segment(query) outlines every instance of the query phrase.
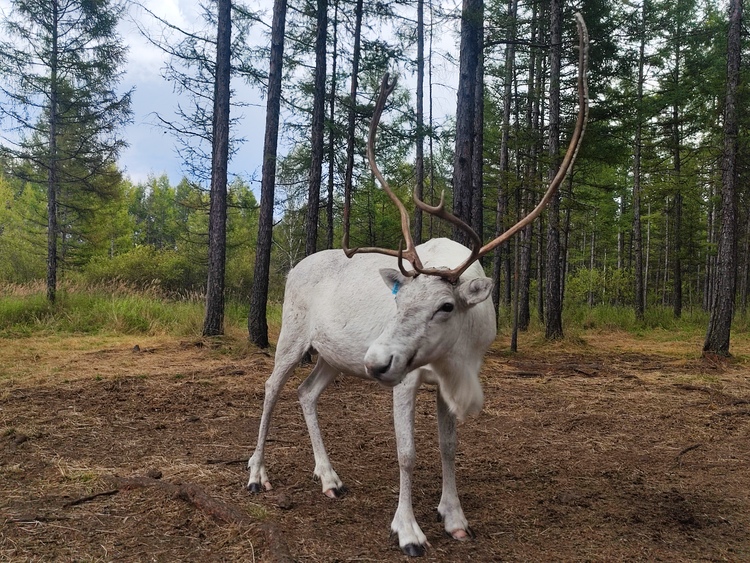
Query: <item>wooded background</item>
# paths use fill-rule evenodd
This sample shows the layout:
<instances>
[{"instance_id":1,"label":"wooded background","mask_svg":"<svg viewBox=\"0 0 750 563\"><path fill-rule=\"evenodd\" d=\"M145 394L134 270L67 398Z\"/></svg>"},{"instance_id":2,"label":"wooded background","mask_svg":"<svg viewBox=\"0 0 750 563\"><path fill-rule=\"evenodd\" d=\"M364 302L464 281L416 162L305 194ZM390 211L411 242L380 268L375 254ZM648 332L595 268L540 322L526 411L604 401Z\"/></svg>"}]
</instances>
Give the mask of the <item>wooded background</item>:
<instances>
[{"instance_id":1,"label":"wooded background","mask_svg":"<svg viewBox=\"0 0 750 563\"><path fill-rule=\"evenodd\" d=\"M266 302L282 300L285 273L310 252L340 246L345 198L350 198L351 244L397 248L401 234L398 213L374 181L364 156L367 127L380 80L386 70L401 76L378 133L377 157L384 174L411 211L411 190L435 204L444 190L448 205L489 241L535 207L567 144L576 112L577 39L573 12L582 12L591 36L589 74L591 110L583 147L559 197L543 216L483 264L493 278L499 318L524 331L535 314L547 325L548 338L562 337L561 309L606 304L631 309L640 320L648 309L669 307L676 318L687 308L711 312L706 351L729 353L729 324L735 312L747 313L750 272L750 194L747 188L750 114L746 114L748 74L741 2L683 0L562 2L558 0L449 3L275 0L272 13L227 0L206 3L195 29L177 29L179 40L145 31L151 23L175 31L174 26L145 10L109 0L15 0L3 23L7 37L0 46L2 141L0 167L0 282L19 284L45 278L48 298L54 301L59 280L103 284L114 281L163 290L166 295L207 294L206 334L221 334L224 298L248 301L251 340L267 347ZM183 95L176 117L158 116L183 157L185 177L175 186L163 175L135 185L118 170L122 126L130 117L130 91L119 82L126 51L114 28L125 17L143 18L144 38L170 54L164 75ZM241 174L227 177L227 163L244 136L259 135L260 124L244 124L228 79L256 86L268 102L262 182L257 186ZM447 117L434 112L435 67L456 69L456 112ZM414 215L414 239L459 235L433 217ZM727 333L712 343L716 329Z\"/></svg>"}]
</instances>

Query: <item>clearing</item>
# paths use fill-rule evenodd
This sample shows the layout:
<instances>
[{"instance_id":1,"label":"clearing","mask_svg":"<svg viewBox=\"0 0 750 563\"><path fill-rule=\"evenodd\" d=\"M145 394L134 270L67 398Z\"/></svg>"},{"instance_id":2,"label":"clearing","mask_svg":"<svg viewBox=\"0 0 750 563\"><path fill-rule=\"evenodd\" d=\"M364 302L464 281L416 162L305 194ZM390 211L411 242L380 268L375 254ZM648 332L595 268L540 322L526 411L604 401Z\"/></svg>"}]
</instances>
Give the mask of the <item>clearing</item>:
<instances>
[{"instance_id":1,"label":"clearing","mask_svg":"<svg viewBox=\"0 0 750 563\"><path fill-rule=\"evenodd\" d=\"M157 561L289 560L308 561L405 561L395 541L389 539L389 525L398 500L398 472L388 391L370 383L342 377L321 397L320 418L332 463L350 490L341 501L326 499L312 479L313 457L302 414L296 400L296 386L310 369L301 367L283 393L274 415L266 460L274 490L254 497L245 491L245 463L254 446L265 380L272 368L273 358L252 348L238 335L213 342L164 337L36 337L0 342L0 560ZM699 343L641 342L626 334L607 333L553 346L522 339L520 354L505 353L507 338L500 338L486 360L482 378L487 399L483 413L459 426L458 478L463 507L477 537L463 544L446 537L435 517L441 488L433 389L423 389L418 397L414 512L431 544L425 561L612 561L616 560L735 561L750 559L750 380L744 354L730 361L714 362L698 358Z\"/></svg>"}]
</instances>

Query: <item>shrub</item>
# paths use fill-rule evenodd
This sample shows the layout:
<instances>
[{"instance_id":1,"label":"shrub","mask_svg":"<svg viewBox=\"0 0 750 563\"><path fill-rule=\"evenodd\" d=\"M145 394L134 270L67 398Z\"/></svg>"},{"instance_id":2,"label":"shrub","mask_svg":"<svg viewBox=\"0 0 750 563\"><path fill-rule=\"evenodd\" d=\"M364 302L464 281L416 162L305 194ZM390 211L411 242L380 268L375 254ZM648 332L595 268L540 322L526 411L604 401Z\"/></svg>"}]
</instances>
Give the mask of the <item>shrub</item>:
<instances>
[{"instance_id":1,"label":"shrub","mask_svg":"<svg viewBox=\"0 0 750 563\"><path fill-rule=\"evenodd\" d=\"M83 273L83 279L92 284L105 284L113 282L122 282L133 287L144 288L155 286L168 293L181 293L185 291L193 291L201 287L206 277L205 267L191 262L187 257L170 250L160 250L147 245L136 247L125 253L113 257L95 258L90 261Z\"/></svg>"}]
</instances>

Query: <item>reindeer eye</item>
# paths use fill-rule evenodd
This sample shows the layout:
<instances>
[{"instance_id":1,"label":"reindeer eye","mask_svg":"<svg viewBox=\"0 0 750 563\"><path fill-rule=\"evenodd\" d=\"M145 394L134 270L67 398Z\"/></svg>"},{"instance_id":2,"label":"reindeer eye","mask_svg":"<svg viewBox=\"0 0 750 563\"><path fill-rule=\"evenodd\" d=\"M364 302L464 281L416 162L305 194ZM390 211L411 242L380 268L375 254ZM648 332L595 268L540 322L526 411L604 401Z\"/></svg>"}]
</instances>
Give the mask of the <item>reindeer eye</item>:
<instances>
[{"instance_id":1,"label":"reindeer eye","mask_svg":"<svg viewBox=\"0 0 750 563\"><path fill-rule=\"evenodd\" d=\"M445 303L440 307L439 311L449 313L453 311L454 310L454 306L452 303L448 302L446 303Z\"/></svg>"}]
</instances>

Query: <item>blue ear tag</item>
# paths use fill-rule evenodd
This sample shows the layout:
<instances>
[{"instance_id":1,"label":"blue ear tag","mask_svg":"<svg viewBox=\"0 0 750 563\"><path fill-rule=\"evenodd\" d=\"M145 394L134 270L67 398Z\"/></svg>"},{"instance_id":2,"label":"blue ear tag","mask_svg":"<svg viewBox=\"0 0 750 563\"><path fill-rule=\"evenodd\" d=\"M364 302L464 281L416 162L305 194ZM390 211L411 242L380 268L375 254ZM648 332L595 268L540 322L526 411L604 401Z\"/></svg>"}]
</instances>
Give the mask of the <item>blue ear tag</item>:
<instances>
[{"instance_id":1,"label":"blue ear tag","mask_svg":"<svg viewBox=\"0 0 750 563\"><path fill-rule=\"evenodd\" d=\"M392 294L395 296L398 292L401 286L400 282L396 281L392 289Z\"/></svg>"}]
</instances>

